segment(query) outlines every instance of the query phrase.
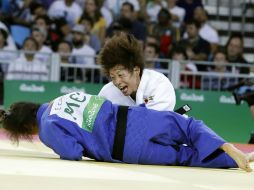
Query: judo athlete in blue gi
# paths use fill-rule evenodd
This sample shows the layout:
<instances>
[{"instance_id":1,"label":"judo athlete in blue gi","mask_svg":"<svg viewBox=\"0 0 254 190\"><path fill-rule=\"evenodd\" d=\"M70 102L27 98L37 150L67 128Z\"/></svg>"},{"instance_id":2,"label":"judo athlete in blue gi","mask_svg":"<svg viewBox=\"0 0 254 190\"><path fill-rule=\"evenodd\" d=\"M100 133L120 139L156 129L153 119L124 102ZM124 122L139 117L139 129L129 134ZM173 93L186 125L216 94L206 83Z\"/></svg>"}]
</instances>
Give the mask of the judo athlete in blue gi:
<instances>
[{"instance_id":1,"label":"judo athlete in blue gi","mask_svg":"<svg viewBox=\"0 0 254 190\"><path fill-rule=\"evenodd\" d=\"M252 171L249 163L254 161L254 153L245 154L223 139L210 129L201 121L190 118L186 118L179 114L169 111L160 111L150 110L143 106L135 107L124 107L112 104L111 102L101 97L87 94L80 92L74 92L58 97L51 102L40 105L26 102L13 103L8 111L0 110L0 120L10 137L14 142L18 142L20 138L31 139L32 135L38 133L40 140L46 145L51 148L59 155L61 159L74 160L81 160L83 156L91 158L99 161L112 162L120 162L138 164L171 165L217 168L224 168L239 167L246 171Z\"/></svg>"}]
</instances>

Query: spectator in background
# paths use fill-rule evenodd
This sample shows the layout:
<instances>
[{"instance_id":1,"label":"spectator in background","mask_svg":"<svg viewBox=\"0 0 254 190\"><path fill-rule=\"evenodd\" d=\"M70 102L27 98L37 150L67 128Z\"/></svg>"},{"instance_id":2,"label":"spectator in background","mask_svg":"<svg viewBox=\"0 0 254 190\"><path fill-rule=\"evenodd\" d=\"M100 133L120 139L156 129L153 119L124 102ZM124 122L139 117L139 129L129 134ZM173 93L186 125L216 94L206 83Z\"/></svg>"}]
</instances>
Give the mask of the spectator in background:
<instances>
[{"instance_id":1,"label":"spectator in background","mask_svg":"<svg viewBox=\"0 0 254 190\"><path fill-rule=\"evenodd\" d=\"M181 46L186 47L186 52L189 60L203 61L207 61L210 54L210 46L209 42L208 42L201 37L200 38L199 32L200 24L193 20L186 23L186 30L189 38L181 40L179 43ZM201 71L205 71L207 70L207 66L205 65L197 65L198 70Z\"/></svg>"},{"instance_id":2,"label":"spectator in background","mask_svg":"<svg viewBox=\"0 0 254 190\"><path fill-rule=\"evenodd\" d=\"M9 11L4 14L2 20L5 20L5 22L11 25L12 24L16 24L25 26L30 27L34 20L34 19L36 16L45 15L47 14L46 10L40 2L32 0L9 0L10 2L9 1L10 4Z\"/></svg>"},{"instance_id":3,"label":"spectator in background","mask_svg":"<svg viewBox=\"0 0 254 190\"><path fill-rule=\"evenodd\" d=\"M78 64L95 65L95 50L88 45L87 45L85 41L86 39L85 34L86 36L86 31L83 25L76 25L72 30L73 38L72 42L73 46L72 54L74 58L75 61L74 62Z\"/></svg>"},{"instance_id":4,"label":"spectator in background","mask_svg":"<svg viewBox=\"0 0 254 190\"><path fill-rule=\"evenodd\" d=\"M51 48L49 46L45 45L45 42L47 38L48 33L47 32L44 28L36 26L35 25L32 29L31 37L32 37L37 41L38 45L37 53L36 54L36 58L45 63L49 63L51 54L52 52Z\"/></svg>"},{"instance_id":5,"label":"spectator in background","mask_svg":"<svg viewBox=\"0 0 254 190\"><path fill-rule=\"evenodd\" d=\"M52 21L52 32L51 41L54 47L61 41L65 41L72 42L72 40L71 27L70 27L65 19L66 18L57 18L53 20Z\"/></svg>"},{"instance_id":6,"label":"spectator in background","mask_svg":"<svg viewBox=\"0 0 254 190\"><path fill-rule=\"evenodd\" d=\"M54 36L51 35L55 35L51 29L51 21L47 15L40 15L42 16L37 16L34 21L34 26L39 27L37 28L41 28L46 31L47 35L47 37L45 41L45 44L49 46L53 45L54 41ZM53 40L52 38L53 36Z\"/></svg>"},{"instance_id":7,"label":"spectator in background","mask_svg":"<svg viewBox=\"0 0 254 190\"><path fill-rule=\"evenodd\" d=\"M9 35L8 30L7 32L4 28L0 28L0 50L7 50L11 51L10 50L14 51L17 49L12 47L14 46L9 46L8 43L8 37Z\"/></svg>"},{"instance_id":8,"label":"spectator in background","mask_svg":"<svg viewBox=\"0 0 254 190\"><path fill-rule=\"evenodd\" d=\"M76 0L58 0L54 2L53 2L49 8L48 13L49 17L53 20L56 18L65 18L70 26L73 27L82 14L82 10L80 6L74 1Z\"/></svg>"},{"instance_id":9,"label":"spectator in background","mask_svg":"<svg viewBox=\"0 0 254 190\"><path fill-rule=\"evenodd\" d=\"M47 10L42 3L43 2L37 3L39 2L33 2L32 4L31 2L30 8L33 20L33 22L35 18L39 16L47 16Z\"/></svg>"},{"instance_id":10,"label":"spectator in background","mask_svg":"<svg viewBox=\"0 0 254 190\"><path fill-rule=\"evenodd\" d=\"M204 76L203 78L202 85L202 89L209 90L218 90L222 91L223 90L227 90L228 87L236 83L237 83L237 79L232 75L231 77L227 76L223 76L226 74L224 73L229 73L231 72L226 65L228 62L226 57L226 53L225 51L221 49L222 50L217 50L214 55L214 59L213 61L214 65L209 69L209 75L211 76Z\"/></svg>"},{"instance_id":11,"label":"spectator in background","mask_svg":"<svg viewBox=\"0 0 254 190\"><path fill-rule=\"evenodd\" d=\"M175 46L174 46L171 52L170 57L175 64L178 64L180 71L180 73L183 71L192 72L194 73L197 72L197 68L195 64L194 64L190 61L188 61L188 58L184 47L177 45ZM186 88L199 89L200 87L200 77L196 75L189 74L180 74L179 86L178 84L178 86L182 88Z\"/></svg>"},{"instance_id":12,"label":"spectator in background","mask_svg":"<svg viewBox=\"0 0 254 190\"><path fill-rule=\"evenodd\" d=\"M113 17L112 13L105 5L105 1L103 0L97 0L99 1L99 5L100 11L103 17L105 18L106 22L106 28L108 28L111 24L113 21Z\"/></svg>"},{"instance_id":13,"label":"spectator in background","mask_svg":"<svg viewBox=\"0 0 254 190\"><path fill-rule=\"evenodd\" d=\"M96 35L92 33L92 29L94 25L93 19L87 15L84 15L80 18L79 23L79 24L83 25L86 30L87 35L86 36L87 39L85 40L89 43L87 44L90 45L96 52L97 54L100 51L101 47L101 42L97 35Z\"/></svg>"},{"instance_id":14,"label":"spectator in background","mask_svg":"<svg viewBox=\"0 0 254 190\"><path fill-rule=\"evenodd\" d=\"M72 61L71 51L72 53L72 44L67 41L60 41L57 47L57 52L59 55L61 60L61 64L67 64L72 63L73 59ZM61 75L60 77L61 81L74 81L74 70L75 69L66 67L61 67Z\"/></svg>"},{"instance_id":15,"label":"spectator in background","mask_svg":"<svg viewBox=\"0 0 254 190\"><path fill-rule=\"evenodd\" d=\"M98 4L98 6L100 10L101 15L105 18L106 22L106 27L108 28L113 21L113 17L112 12L108 9L110 8L106 7L106 1L102 0L97 0ZM80 6L82 9L83 10L85 9L85 5L86 1L84 0L76 0L76 1Z\"/></svg>"},{"instance_id":16,"label":"spectator in background","mask_svg":"<svg viewBox=\"0 0 254 190\"><path fill-rule=\"evenodd\" d=\"M148 2L146 6L146 12L148 17L148 21L152 23L156 23L159 21L157 20L159 11L163 8L166 8L167 6L167 2L164 0L152 0Z\"/></svg>"},{"instance_id":17,"label":"spectator in background","mask_svg":"<svg viewBox=\"0 0 254 190\"><path fill-rule=\"evenodd\" d=\"M183 8L176 5L177 0L167 0L168 7L167 5L167 7L170 13L171 13L172 21L173 26L177 28L181 28L181 27L183 24L184 19L186 12L184 8L183 10Z\"/></svg>"},{"instance_id":18,"label":"spectator in background","mask_svg":"<svg viewBox=\"0 0 254 190\"><path fill-rule=\"evenodd\" d=\"M219 43L219 37L218 33L208 22L208 14L206 10L202 7L196 7L194 11L194 20L196 20L200 25L201 26L199 30L199 35L204 39L210 43L211 47L211 54L213 55L216 51L218 47ZM212 59L212 56L211 57Z\"/></svg>"},{"instance_id":19,"label":"spectator in background","mask_svg":"<svg viewBox=\"0 0 254 190\"><path fill-rule=\"evenodd\" d=\"M1 28L0 29L0 74L2 70L3 73L6 73L8 66L9 65L5 64L12 60L16 58L16 48L11 47L13 46L8 46L8 33L5 29Z\"/></svg>"},{"instance_id":20,"label":"spectator in background","mask_svg":"<svg viewBox=\"0 0 254 190\"><path fill-rule=\"evenodd\" d=\"M6 41L8 48L15 50L17 49L16 45L11 35L10 34L10 33L7 26L2 22L0 20L0 29L2 29L7 32L7 37L8 35L7 39L7 43Z\"/></svg>"},{"instance_id":21,"label":"spectator in background","mask_svg":"<svg viewBox=\"0 0 254 190\"><path fill-rule=\"evenodd\" d=\"M6 78L9 80L30 80L45 81L49 80L49 71L47 67L47 63L41 61L35 58L35 52L38 50L39 46L36 40L30 37L25 39L24 44L23 42L22 50L26 52L20 55L20 57L10 63L7 74Z\"/></svg>"},{"instance_id":22,"label":"spectator in background","mask_svg":"<svg viewBox=\"0 0 254 190\"><path fill-rule=\"evenodd\" d=\"M57 49L57 53L59 53L61 59L61 63L67 64L72 62L71 56L72 48L72 44L67 41L60 41L58 44Z\"/></svg>"},{"instance_id":23,"label":"spectator in background","mask_svg":"<svg viewBox=\"0 0 254 190\"><path fill-rule=\"evenodd\" d=\"M49 9L50 5L56 0L40 0L40 2L43 6L44 7L46 8L44 9ZM82 0L82 1L83 1L84 0Z\"/></svg>"},{"instance_id":24,"label":"spectator in background","mask_svg":"<svg viewBox=\"0 0 254 190\"><path fill-rule=\"evenodd\" d=\"M240 63L244 65L244 64L248 63L243 56L243 52L244 44L243 36L241 34L235 33L229 37L229 38L226 45L226 53L228 62L233 63ZM233 71L231 72L235 72L243 74L249 74L250 70L248 67L239 67L241 68L236 68L236 71L231 70Z\"/></svg>"},{"instance_id":25,"label":"spectator in background","mask_svg":"<svg viewBox=\"0 0 254 190\"><path fill-rule=\"evenodd\" d=\"M189 22L187 21L193 20L194 16L194 11L196 7L201 7L199 6L203 7L202 0L178 0L177 2L177 6L182 7L185 11L186 13L184 19L184 23Z\"/></svg>"},{"instance_id":26,"label":"spectator in background","mask_svg":"<svg viewBox=\"0 0 254 190\"><path fill-rule=\"evenodd\" d=\"M92 34L96 35L99 39L102 44L103 44L105 39L106 33L106 24L107 24L105 19L102 15L100 11L100 7L99 0L86 0L85 2L85 6L84 11L81 17L89 17L91 18L93 22L93 26L90 32Z\"/></svg>"},{"instance_id":27,"label":"spectator in background","mask_svg":"<svg viewBox=\"0 0 254 190\"><path fill-rule=\"evenodd\" d=\"M29 0L15 1L15 0L10 3L10 12L8 14L10 21L8 22L18 23L24 25L30 25L32 23L33 19L33 17L31 11L31 7L30 9L31 4L36 3L31 0Z\"/></svg>"},{"instance_id":28,"label":"spectator in background","mask_svg":"<svg viewBox=\"0 0 254 190\"><path fill-rule=\"evenodd\" d=\"M113 22L111 26L109 28L107 32L107 36L112 36L113 30L113 28L117 22L118 23L124 28L122 29L134 35L139 41L143 43L145 42L147 33L146 32L146 24L136 19L138 18L135 17L134 6L129 2L124 2L122 5L120 17L117 21Z\"/></svg>"},{"instance_id":29,"label":"spectator in background","mask_svg":"<svg viewBox=\"0 0 254 190\"><path fill-rule=\"evenodd\" d=\"M146 43L154 43L158 45L159 45L159 42L155 35L149 34L148 34L146 38Z\"/></svg>"},{"instance_id":30,"label":"spectator in background","mask_svg":"<svg viewBox=\"0 0 254 190\"><path fill-rule=\"evenodd\" d=\"M125 2L131 3L133 6L134 17L137 17L138 13L140 10L140 5L138 0L106 0L105 2L105 6L113 13L113 17L116 18L118 18L120 14L122 6Z\"/></svg>"},{"instance_id":31,"label":"spectator in background","mask_svg":"<svg viewBox=\"0 0 254 190\"><path fill-rule=\"evenodd\" d=\"M179 29L175 28L172 24L171 15L167 9L161 9L158 15L158 24L156 24L153 26L150 34L154 35L158 39L160 40L160 53L163 57L167 57L169 54L173 44L180 40L180 33Z\"/></svg>"},{"instance_id":32,"label":"spectator in background","mask_svg":"<svg viewBox=\"0 0 254 190\"><path fill-rule=\"evenodd\" d=\"M228 61L226 56L226 52L222 49L220 49L216 51L214 55L214 59L213 60L214 66L212 66L209 70L209 71L213 71L221 73L227 73L231 71L227 68L226 63L227 65Z\"/></svg>"},{"instance_id":33,"label":"spectator in background","mask_svg":"<svg viewBox=\"0 0 254 190\"><path fill-rule=\"evenodd\" d=\"M148 68L159 68L161 67L160 63L157 59L159 58L159 46L155 43L146 43L145 46L144 52L144 56L146 60L145 61L145 67Z\"/></svg>"}]
</instances>

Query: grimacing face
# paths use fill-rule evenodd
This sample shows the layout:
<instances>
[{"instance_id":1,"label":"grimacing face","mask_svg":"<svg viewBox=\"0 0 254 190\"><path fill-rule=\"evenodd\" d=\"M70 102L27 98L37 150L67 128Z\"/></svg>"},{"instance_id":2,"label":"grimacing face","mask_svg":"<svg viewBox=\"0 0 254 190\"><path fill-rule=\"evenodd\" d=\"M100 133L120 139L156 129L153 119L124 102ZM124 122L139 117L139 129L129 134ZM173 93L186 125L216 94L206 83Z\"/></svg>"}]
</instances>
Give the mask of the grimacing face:
<instances>
[{"instance_id":1,"label":"grimacing face","mask_svg":"<svg viewBox=\"0 0 254 190\"><path fill-rule=\"evenodd\" d=\"M113 83L125 96L129 96L135 93L136 93L137 90L140 83L140 68L136 66L136 67L133 68L133 71L129 71L128 69L124 68L124 66L120 65L116 65L116 66L110 69L109 72L110 77Z\"/></svg>"}]
</instances>

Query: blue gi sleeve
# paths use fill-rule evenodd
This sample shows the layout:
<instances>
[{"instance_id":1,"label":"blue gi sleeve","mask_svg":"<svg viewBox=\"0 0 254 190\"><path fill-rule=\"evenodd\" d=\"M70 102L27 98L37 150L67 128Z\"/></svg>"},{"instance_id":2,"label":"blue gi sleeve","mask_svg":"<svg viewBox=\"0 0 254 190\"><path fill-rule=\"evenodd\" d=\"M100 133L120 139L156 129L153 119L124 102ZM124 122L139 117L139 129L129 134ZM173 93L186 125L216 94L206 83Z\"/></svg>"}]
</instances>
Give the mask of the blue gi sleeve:
<instances>
[{"instance_id":1,"label":"blue gi sleeve","mask_svg":"<svg viewBox=\"0 0 254 190\"><path fill-rule=\"evenodd\" d=\"M53 149L55 153L59 155L61 159L70 160L81 160L83 155L84 148L80 145L75 137L70 134L63 128L54 123L50 123L49 125L45 126L43 130L40 134L40 138L44 144Z\"/></svg>"}]
</instances>

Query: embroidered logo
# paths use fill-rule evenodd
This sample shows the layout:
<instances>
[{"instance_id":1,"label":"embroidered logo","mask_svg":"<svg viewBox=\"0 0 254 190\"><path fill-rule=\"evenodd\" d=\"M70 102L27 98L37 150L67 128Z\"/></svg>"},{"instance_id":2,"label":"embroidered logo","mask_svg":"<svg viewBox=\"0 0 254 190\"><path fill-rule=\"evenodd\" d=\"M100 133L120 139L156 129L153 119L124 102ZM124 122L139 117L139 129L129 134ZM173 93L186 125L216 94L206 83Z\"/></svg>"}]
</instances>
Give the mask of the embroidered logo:
<instances>
[{"instance_id":1,"label":"embroidered logo","mask_svg":"<svg viewBox=\"0 0 254 190\"><path fill-rule=\"evenodd\" d=\"M148 102L153 100L154 98L154 96L150 96L148 97L144 97L144 103L147 104Z\"/></svg>"}]
</instances>

